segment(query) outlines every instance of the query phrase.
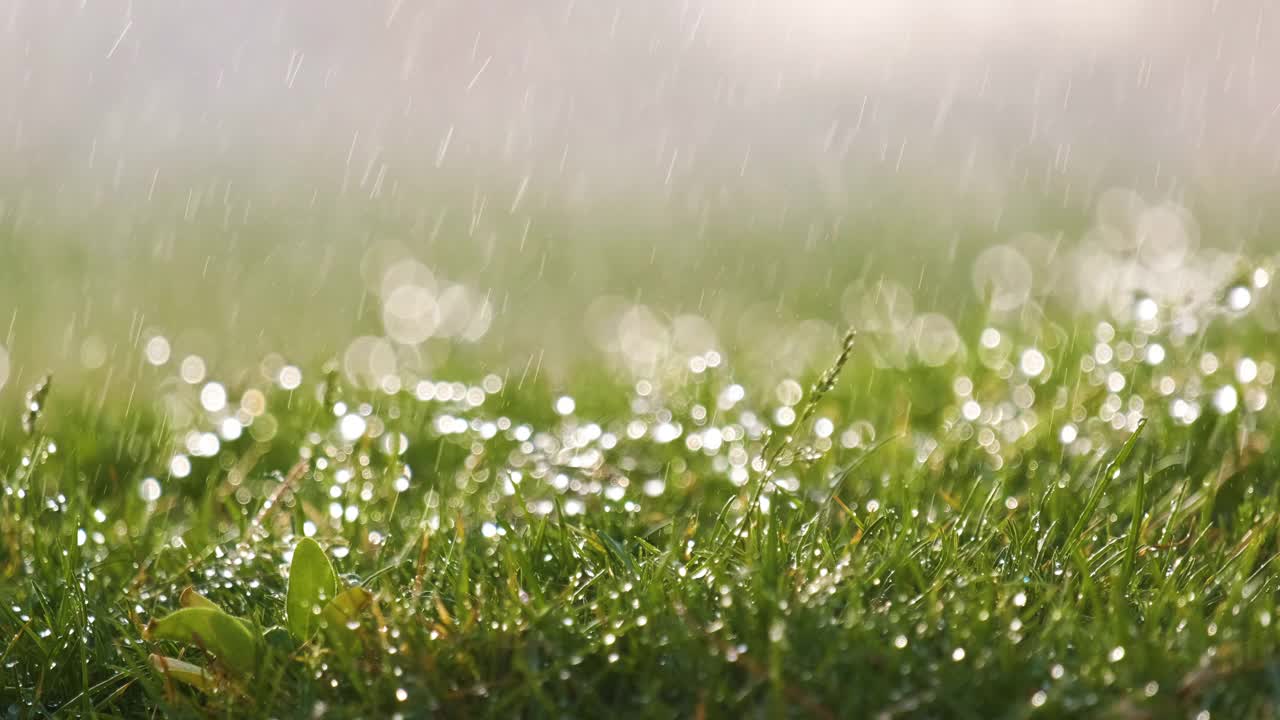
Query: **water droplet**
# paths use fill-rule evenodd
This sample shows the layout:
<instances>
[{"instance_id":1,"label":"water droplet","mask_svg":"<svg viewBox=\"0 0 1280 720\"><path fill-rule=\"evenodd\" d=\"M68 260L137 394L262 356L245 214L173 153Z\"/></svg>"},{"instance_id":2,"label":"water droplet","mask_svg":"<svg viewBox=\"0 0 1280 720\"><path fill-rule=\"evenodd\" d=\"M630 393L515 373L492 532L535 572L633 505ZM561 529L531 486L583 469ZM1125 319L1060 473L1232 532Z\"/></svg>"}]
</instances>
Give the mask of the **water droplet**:
<instances>
[{"instance_id":1,"label":"water droplet","mask_svg":"<svg viewBox=\"0 0 1280 720\"><path fill-rule=\"evenodd\" d=\"M1237 284L1228 289L1225 298L1225 302L1228 308L1233 311L1238 312L1244 311L1252 304L1253 298L1253 294L1250 288L1242 284Z\"/></svg>"},{"instance_id":2,"label":"water droplet","mask_svg":"<svg viewBox=\"0 0 1280 720\"><path fill-rule=\"evenodd\" d=\"M1227 385L1218 389L1215 393L1213 399L1213 403L1215 408L1219 414L1227 414L1235 410L1238 404L1238 394L1234 386Z\"/></svg>"},{"instance_id":3,"label":"water droplet","mask_svg":"<svg viewBox=\"0 0 1280 720\"><path fill-rule=\"evenodd\" d=\"M1046 358L1037 348L1029 348L1023 352L1019 364L1022 373L1028 377L1037 377L1043 372L1046 366Z\"/></svg>"},{"instance_id":4,"label":"water droplet","mask_svg":"<svg viewBox=\"0 0 1280 720\"><path fill-rule=\"evenodd\" d=\"M196 355L189 355L183 359L180 368L180 375L185 382L192 385L198 384L204 379L206 372L206 366L204 360L200 357Z\"/></svg>"},{"instance_id":5,"label":"water droplet","mask_svg":"<svg viewBox=\"0 0 1280 720\"><path fill-rule=\"evenodd\" d=\"M160 484L156 478L152 477L147 477L141 483L139 489L139 494L144 501L153 502L161 496L162 490Z\"/></svg>"},{"instance_id":6,"label":"water droplet","mask_svg":"<svg viewBox=\"0 0 1280 720\"><path fill-rule=\"evenodd\" d=\"M345 414L339 424L339 431L344 440L350 442L354 442L364 435L367 429L367 423L364 418L357 414Z\"/></svg>"},{"instance_id":7,"label":"water droplet","mask_svg":"<svg viewBox=\"0 0 1280 720\"><path fill-rule=\"evenodd\" d=\"M560 415L567 416L573 413L576 408L576 403L574 398L566 395L558 398L555 403L555 411Z\"/></svg>"},{"instance_id":8,"label":"water droplet","mask_svg":"<svg viewBox=\"0 0 1280 720\"><path fill-rule=\"evenodd\" d=\"M169 471L172 476L176 478L184 478L188 476L192 469L191 463L186 455L178 454L171 459L169 466Z\"/></svg>"},{"instance_id":9,"label":"water droplet","mask_svg":"<svg viewBox=\"0 0 1280 720\"><path fill-rule=\"evenodd\" d=\"M170 358L171 352L170 344L167 339L159 334L149 339L144 349L144 353L148 362L154 366L160 366L166 364Z\"/></svg>"},{"instance_id":10,"label":"water droplet","mask_svg":"<svg viewBox=\"0 0 1280 720\"><path fill-rule=\"evenodd\" d=\"M1164 361L1166 354L1164 347L1158 343L1153 343L1147 347L1145 354L1145 359L1146 363L1153 366L1158 365Z\"/></svg>"},{"instance_id":11,"label":"water droplet","mask_svg":"<svg viewBox=\"0 0 1280 720\"><path fill-rule=\"evenodd\" d=\"M209 412L220 412L226 407L227 395L225 387L220 383L214 382L210 382L201 389L200 400L202 407Z\"/></svg>"},{"instance_id":12,"label":"water droplet","mask_svg":"<svg viewBox=\"0 0 1280 720\"><path fill-rule=\"evenodd\" d=\"M1159 307L1155 300L1148 296L1143 296L1138 298L1134 304L1133 313L1136 320L1140 322L1147 322L1155 319L1159 311Z\"/></svg>"}]
</instances>

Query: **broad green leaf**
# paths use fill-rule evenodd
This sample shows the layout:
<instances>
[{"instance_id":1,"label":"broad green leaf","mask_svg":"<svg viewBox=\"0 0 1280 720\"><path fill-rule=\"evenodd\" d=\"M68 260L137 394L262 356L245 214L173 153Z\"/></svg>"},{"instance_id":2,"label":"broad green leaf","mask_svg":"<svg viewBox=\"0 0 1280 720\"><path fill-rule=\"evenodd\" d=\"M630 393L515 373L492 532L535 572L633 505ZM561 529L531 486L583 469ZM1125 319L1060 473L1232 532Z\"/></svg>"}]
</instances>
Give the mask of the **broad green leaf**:
<instances>
[{"instance_id":1,"label":"broad green leaf","mask_svg":"<svg viewBox=\"0 0 1280 720\"><path fill-rule=\"evenodd\" d=\"M326 604L338 595L336 575L326 555L317 542L309 538L304 538L295 546L291 565L286 604L287 626L289 630L300 643L311 639L320 626L321 613Z\"/></svg>"},{"instance_id":2,"label":"broad green leaf","mask_svg":"<svg viewBox=\"0 0 1280 720\"><path fill-rule=\"evenodd\" d=\"M193 586L188 586L182 592L179 599L180 605L185 608L203 607L222 611L222 608L194 590Z\"/></svg>"},{"instance_id":3,"label":"broad green leaf","mask_svg":"<svg viewBox=\"0 0 1280 720\"><path fill-rule=\"evenodd\" d=\"M190 607L178 610L161 619L151 621L145 631L145 638L160 640L172 640L192 644L205 649L216 657L231 671L241 674L251 672L256 668L259 648L259 638L248 622L217 609L205 607Z\"/></svg>"},{"instance_id":4,"label":"broad green leaf","mask_svg":"<svg viewBox=\"0 0 1280 720\"><path fill-rule=\"evenodd\" d=\"M264 631L263 638L266 647L284 653L290 653L296 648L297 644L292 635L286 628L278 626L274 626Z\"/></svg>"},{"instance_id":5,"label":"broad green leaf","mask_svg":"<svg viewBox=\"0 0 1280 720\"><path fill-rule=\"evenodd\" d=\"M153 653L149 655L149 660L152 666L161 673L170 678L204 691L213 691L216 686L215 678L209 671L202 667L182 660Z\"/></svg>"},{"instance_id":6,"label":"broad green leaf","mask_svg":"<svg viewBox=\"0 0 1280 720\"><path fill-rule=\"evenodd\" d=\"M350 652L360 651L362 645L359 634L348 625L358 620L358 616L371 604L372 594L360 586L354 586L344 590L325 606L323 616L329 639L337 648Z\"/></svg>"},{"instance_id":7,"label":"broad green leaf","mask_svg":"<svg viewBox=\"0 0 1280 720\"><path fill-rule=\"evenodd\" d=\"M341 592L324 607L324 615L325 633L334 647L347 652L357 652L361 650L360 635L350 625L356 622L374 599L371 592L357 585Z\"/></svg>"},{"instance_id":8,"label":"broad green leaf","mask_svg":"<svg viewBox=\"0 0 1280 720\"><path fill-rule=\"evenodd\" d=\"M342 591L327 604L324 611L326 620L339 620L346 622L352 620L372 602L372 594L364 588L359 586L352 586Z\"/></svg>"}]
</instances>

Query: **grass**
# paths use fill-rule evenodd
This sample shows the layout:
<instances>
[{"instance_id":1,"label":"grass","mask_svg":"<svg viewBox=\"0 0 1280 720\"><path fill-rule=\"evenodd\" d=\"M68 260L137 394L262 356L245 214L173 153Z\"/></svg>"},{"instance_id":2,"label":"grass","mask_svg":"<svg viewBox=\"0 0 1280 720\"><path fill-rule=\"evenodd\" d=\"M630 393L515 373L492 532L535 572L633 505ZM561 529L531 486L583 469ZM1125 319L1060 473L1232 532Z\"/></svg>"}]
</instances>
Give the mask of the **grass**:
<instances>
[{"instance_id":1,"label":"grass","mask_svg":"<svg viewBox=\"0 0 1280 720\"><path fill-rule=\"evenodd\" d=\"M1214 307L1184 336L1177 323L1045 315L979 322L963 332L961 350L936 367L915 358L881 368L892 334L863 333L846 358L786 381L734 374L729 357L702 356L694 373L683 356L643 379L600 371L566 390L515 370L503 376L456 365L394 394L356 389L337 374L305 367L300 387L284 390L273 367L220 378L230 404L200 400L208 381L183 383L174 367L139 366L128 400L84 386L47 385L38 408L9 412L0 432L0 710L5 716L344 717L1271 717L1280 703L1280 626L1274 623L1280 507L1274 340L1250 315ZM367 588L373 605L353 628L362 641L340 650L324 642L271 644L253 672L229 666L194 646L144 638L146 623L177 608L187 586L262 627L284 625L288 561L303 535L327 549L342 582ZM219 687L208 693L172 682L147 662L152 652L211 666ZM1144 361L1157 342L1167 353L1158 365Z\"/></svg>"}]
</instances>

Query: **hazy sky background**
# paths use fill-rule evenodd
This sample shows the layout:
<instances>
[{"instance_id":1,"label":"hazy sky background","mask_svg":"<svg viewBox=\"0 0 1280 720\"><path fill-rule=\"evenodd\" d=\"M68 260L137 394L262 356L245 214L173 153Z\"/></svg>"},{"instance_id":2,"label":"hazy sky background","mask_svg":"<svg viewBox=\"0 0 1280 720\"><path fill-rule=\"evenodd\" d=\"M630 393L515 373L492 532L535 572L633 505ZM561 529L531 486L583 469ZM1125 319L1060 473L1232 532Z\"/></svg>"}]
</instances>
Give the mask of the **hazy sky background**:
<instances>
[{"instance_id":1,"label":"hazy sky background","mask_svg":"<svg viewBox=\"0 0 1280 720\"><path fill-rule=\"evenodd\" d=\"M879 309L859 288L892 277L917 309L958 313L977 300L974 258L1014 258L993 271L1020 282L1022 300L1046 288L1070 287L1077 298L1124 300L1150 268L1100 275L1112 250L1204 266L1196 247L1246 248L1271 242L1280 158L1280 8L1265 0L1018 0L655 0L651 1L525 0L448 2L0 0L0 324L14 388L44 367L89 367L107 375L156 333L172 337L175 351L249 362L277 349L318 359L340 353L355 336L382 332L380 272L405 258L429 267L441 296L456 283L467 315L493 317L486 345L518 363L580 348L583 318L599 309L651 303L654 318L690 313L766 348L796 347L794 338L760 343L762 324L777 321L782 334L806 318L821 318L820 347L833 329ZM1087 235L1096 214L1104 227L1070 263L1071 279L1054 248ZM1160 281L1170 293L1209 282L1186 273ZM984 248L1008 241L1019 249L980 256Z\"/></svg>"},{"instance_id":2,"label":"hazy sky background","mask_svg":"<svg viewBox=\"0 0 1280 720\"><path fill-rule=\"evenodd\" d=\"M1225 193L1275 178L1280 157L1280 9L1262 0L1159 2L1139 0L1028 1L764 0L428 2L161 2L4 0L0 5L0 174L11 192L131 193L234 176L241 193L343 193L379 197L425 186L479 189L504 209L528 201L564 206L652 200L665 207L687 191L806 204L819 192L825 205L839 207L872 179L908 177L945 196L968 193L997 205L1010 193L1047 184L1046 176L1071 176L1079 187L1104 176L1153 191L1180 187Z\"/></svg>"}]
</instances>

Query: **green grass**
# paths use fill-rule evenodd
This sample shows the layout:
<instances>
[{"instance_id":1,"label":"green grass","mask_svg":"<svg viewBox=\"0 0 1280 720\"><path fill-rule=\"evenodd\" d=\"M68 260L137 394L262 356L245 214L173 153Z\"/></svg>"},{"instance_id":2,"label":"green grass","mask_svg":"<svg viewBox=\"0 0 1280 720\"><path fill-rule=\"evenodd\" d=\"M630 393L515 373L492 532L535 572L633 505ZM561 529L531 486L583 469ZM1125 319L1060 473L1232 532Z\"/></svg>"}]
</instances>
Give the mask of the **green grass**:
<instances>
[{"instance_id":1,"label":"green grass","mask_svg":"<svg viewBox=\"0 0 1280 720\"><path fill-rule=\"evenodd\" d=\"M1211 307L1193 336L1097 318L1034 316L1001 323L997 348L979 345L980 322L964 326L962 351L937 368L910 357L898 368L876 366L893 337L863 334L838 379L818 365L795 379L805 396L761 373L736 376L731 361L695 374L682 357L644 381L600 369L563 388L514 368L500 378L457 363L432 376L464 384L446 400L356 390L334 374L306 367L301 387L287 391L255 369L222 377L234 410L250 389L264 392L266 409L211 457L194 457L184 478L170 473L191 432L215 432L226 412L201 409L200 388L138 361L128 394L55 382L24 433L16 407L0 423L0 710L5 716L346 717L1078 717L1269 717L1280 702L1280 626L1275 621L1280 490L1274 338L1251 319ZM304 532L330 552L341 580L370 590L374 605L358 626L363 652L322 643L272 645L254 672L223 666L195 647L142 639L146 623L175 609L186 586L264 627L284 624L288 557ZM152 651L212 666L225 687L211 694L173 684L147 664ZM1022 350L1040 348L1048 367L1028 379L1019 367ZM347 440L337 403L363 419L364 433ZM1237 408L1219 413L1212 401L1219 386L1237 388ZM1200 406L1194 423L1170 415L1176 399ZM1159 341L1168 353L1159 366L1142 362L1143 348ZM800 421L786 428L772 422L785 404ZM1234 375L1243 357L1261 369L1254 377ZM576 403L567 415L554 409L566 390Z\"/></svg>"}]
</instances>

